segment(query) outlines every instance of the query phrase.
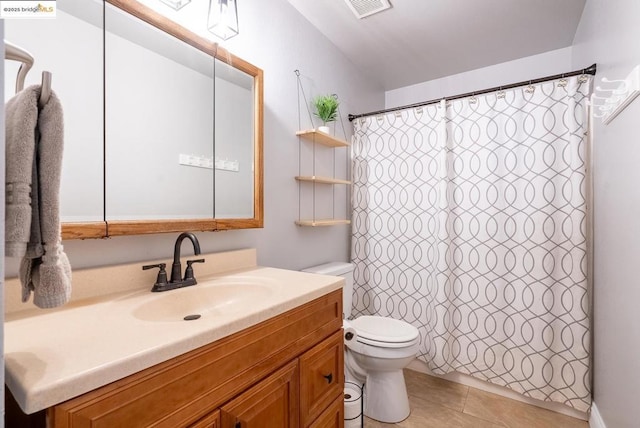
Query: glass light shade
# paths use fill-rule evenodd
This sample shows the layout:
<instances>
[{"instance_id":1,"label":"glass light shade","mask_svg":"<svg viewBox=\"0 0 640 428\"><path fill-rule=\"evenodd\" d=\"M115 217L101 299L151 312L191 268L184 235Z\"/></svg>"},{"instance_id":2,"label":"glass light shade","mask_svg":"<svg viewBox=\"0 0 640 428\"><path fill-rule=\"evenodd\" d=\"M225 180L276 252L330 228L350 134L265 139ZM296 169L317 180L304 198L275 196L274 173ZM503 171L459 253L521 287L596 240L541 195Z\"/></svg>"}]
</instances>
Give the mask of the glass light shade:
<instances>
[{"instance_id":1,"label":"glass light shade","mask_svg":"<svg viewBox=\"0 0 640 428\"><path fill-rule=\"evenodd\" d=\"M236 0L210 0L210 4L207 27L210 32L223 40L226 40L237 35L239 32Z\"/></svg>"},{"instance_id":2,"label":"glass light shade","mask_svg":"<svg viewBox=\"0 0 640 428\"><path fill-rule=\"evenodd\" d=\"M176 10L180 9L191 2L191 0L159 0L162 2L170 6Z\"/></svg>"}]
</instances>

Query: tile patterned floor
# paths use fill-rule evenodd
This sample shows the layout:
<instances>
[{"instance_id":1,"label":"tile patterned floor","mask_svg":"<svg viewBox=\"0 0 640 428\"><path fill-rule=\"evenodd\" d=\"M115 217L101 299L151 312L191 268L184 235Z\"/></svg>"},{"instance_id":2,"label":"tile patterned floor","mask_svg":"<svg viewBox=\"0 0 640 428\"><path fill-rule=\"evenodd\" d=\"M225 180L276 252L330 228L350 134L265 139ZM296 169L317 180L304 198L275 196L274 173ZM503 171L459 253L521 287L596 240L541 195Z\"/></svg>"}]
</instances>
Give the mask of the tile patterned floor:
<instances>
[{"instance_id":1,"label":"tile patterned floor","mask_svg":"<svg viewBox=\"0 0 640 428\"><path fill-rule=\"evenodd\" d=\"M405 376L412 412L409 418L397 424L385 424L366 418L364 428L380 428L391 427L414 428L560 428L590 428L587 422L480 390L410 370L405 370Z\"/></svg>"}]
</instances>

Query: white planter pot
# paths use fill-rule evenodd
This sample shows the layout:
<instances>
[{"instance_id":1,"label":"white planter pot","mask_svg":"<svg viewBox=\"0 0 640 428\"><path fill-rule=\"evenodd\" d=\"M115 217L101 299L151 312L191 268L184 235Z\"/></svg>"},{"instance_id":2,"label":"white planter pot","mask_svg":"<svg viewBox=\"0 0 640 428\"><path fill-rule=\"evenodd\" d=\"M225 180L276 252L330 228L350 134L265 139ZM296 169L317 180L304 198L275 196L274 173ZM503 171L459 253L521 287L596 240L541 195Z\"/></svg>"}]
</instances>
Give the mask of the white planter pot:
<instances>
[{"instance_id":1,"label":"white planter pot","mask_svg":"<svg viewBox=\"0 0 640 428\"><path fill-rule=\"evenodd\" d=\"M327 126L319 126L318 129L318 131L328 134L330 134L330 128Z\"/></svg>"}]
</instances>

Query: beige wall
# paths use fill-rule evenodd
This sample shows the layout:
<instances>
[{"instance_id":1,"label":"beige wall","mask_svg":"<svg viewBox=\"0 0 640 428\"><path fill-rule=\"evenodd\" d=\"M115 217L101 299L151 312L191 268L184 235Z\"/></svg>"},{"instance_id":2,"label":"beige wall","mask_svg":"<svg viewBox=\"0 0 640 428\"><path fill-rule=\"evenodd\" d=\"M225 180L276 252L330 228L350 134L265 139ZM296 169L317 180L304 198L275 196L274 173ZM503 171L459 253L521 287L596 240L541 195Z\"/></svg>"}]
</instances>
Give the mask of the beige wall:
<instances>
[{"instance_id":1,"label":"beige wall","mask_svg":"<svg viewBox=\"0 0 640 428\"><path fill-rule=\"evenodd\" d=\"M633 103L608 125L604 125L596 118L593 141L594 217L594 375L594 401L606 426L610 428L629 428L638 426L640 419L638 404L640 393L640 279L638 271L640 252L640 140L639 134L640 99ZM624 78L640 60L640 2L636 0L588 0L573 44L573 68L596 62L598 66L597 80L599 85L602 77L613 79Z\"/></svg>"}]
</instances>

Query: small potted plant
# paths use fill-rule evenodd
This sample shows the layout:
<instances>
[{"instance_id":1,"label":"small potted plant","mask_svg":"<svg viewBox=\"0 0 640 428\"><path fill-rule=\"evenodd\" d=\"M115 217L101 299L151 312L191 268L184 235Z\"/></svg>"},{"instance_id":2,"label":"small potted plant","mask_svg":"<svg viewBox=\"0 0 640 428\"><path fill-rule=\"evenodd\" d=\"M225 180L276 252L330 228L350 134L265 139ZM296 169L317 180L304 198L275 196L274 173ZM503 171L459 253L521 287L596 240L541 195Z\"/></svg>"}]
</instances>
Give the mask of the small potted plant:
<instances>
[{"instance_id":1,"label":"small potted plant","mask_svg":"<svg viewBox=\"0 0 640 428\"><path fill-rule=\"evenodd\" d=\"M330 133L330 129L327 125L328 122L336 121L339 103L336 96L332 95L317 96L313 101L316 110L315 115L320 118L323 122L323 126L318 127L318 130L325 133Z\"/></svg>"}]
</instances>

